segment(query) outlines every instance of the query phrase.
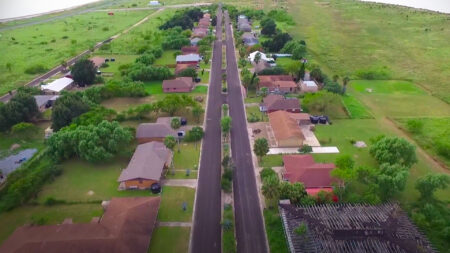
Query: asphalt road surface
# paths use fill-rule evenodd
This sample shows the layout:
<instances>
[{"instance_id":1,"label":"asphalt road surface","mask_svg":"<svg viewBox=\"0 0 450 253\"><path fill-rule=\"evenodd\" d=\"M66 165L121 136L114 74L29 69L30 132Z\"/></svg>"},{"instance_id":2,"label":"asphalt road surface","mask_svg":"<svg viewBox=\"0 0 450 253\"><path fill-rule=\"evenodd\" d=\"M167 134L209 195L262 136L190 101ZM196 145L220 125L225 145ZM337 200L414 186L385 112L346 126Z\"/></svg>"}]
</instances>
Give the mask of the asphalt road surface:
<instances>
[{"instance_id":1,"label":"asphalt road surface","mask_svg":"<svg viewBox=\"0 0 450 253\"><path fill-rule=\"evenodd\" d=\"M206 116L206 121L205 134L203 140L199 174L197 192L195 204L195 210L190 253L210 253L221 252L221 159L221 130L220 125L222 100L221 89L222 41L222 13L219 6L217 17L216 36L217 40L214 42L213 55L211 69L211 75Z\"/></svg>"},{"instance_id":2,"label":"asphalt road surface","mask_svg":"<svg viewBox=\"0 0 450 253\"><path fill-rule=\"evenodd\" d=\"M228 12L225 12L226 41L227 77L228 88L229 92L228 96L229 110L232 120L231 137L231 145L233 161L236 167L233 174L233 184L235 215L235 229L237 244L237 252L242 253L263 253L268 252L267 243L262 214L258 195L250 144L248 136L245 113L238 70L236 60L235 50L231 27Z\"/></svg>"}]
</instances>

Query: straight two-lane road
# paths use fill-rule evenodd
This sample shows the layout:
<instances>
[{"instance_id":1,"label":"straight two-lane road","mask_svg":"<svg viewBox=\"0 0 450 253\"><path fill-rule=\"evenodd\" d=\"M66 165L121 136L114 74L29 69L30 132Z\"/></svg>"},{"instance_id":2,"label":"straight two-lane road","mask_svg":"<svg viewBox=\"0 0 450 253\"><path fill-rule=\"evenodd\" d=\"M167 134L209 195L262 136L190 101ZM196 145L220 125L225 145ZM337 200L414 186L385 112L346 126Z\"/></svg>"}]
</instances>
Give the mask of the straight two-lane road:
<instances>
[{"instance_id":1,"label":"straight two-lane road","mask_svg":"<svg viewBox=\"0 0 450 253\"><path fill-rule=\"evenodd\" d=\"M206 115L206 123L204 139L203 140L196 199L195 204L195 211L190 252L195 253L221 253L221 247L221 172L221 130L220 125L222 98L221 94L222 50L222 11L219 6L217 17L216 34L216 41L214 41L212 62L211 67L211 74Z\"/></svg>"},{"instance_id":2,"label":"straight two-lane road","mask_svg":"<svg viewBox=\"0 0 450 253\"><path fill-rule=\"evenodd\" d=\"M251 151L246 122L245 112L239 75L236 59L235 50L231 27L228 12L225 11L226 45L227 74L229 111L232 119L231 138L231 145L233 161L236 167L234 171L233 185L235 214L235 230L237 242L237 252L242 253L263 253L268 252L263 220L258 194Z\"/></svg>"}]
</instances>

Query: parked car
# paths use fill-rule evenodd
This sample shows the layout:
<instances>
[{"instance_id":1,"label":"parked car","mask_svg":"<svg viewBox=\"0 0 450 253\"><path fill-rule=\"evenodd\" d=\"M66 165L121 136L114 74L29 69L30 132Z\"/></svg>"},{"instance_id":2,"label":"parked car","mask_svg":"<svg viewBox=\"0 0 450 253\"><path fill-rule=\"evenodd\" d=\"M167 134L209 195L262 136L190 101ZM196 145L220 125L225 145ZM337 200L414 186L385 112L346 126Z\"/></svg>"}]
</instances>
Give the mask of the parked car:
<instances>
[{"instance_id":1,"label":"parked car","mask_svg":"<svg viewBox=\"0 0 450 253\"><path fill-rule=\"evenodd\" d=\"M153 194L157 194L161 192L161 185L159 183L155 183L151 185L151 191Z\"/></svg>"},{"instance_id":2,"label":"parked car","mask_svg":"<svg viewBox=\"0 0 450 253\"><path fill-rule=\"evenodd\" d=\"M199 83L201 80L201 78L197 77L195 79L194 77L194 82Z\"/></svg>"},{"instance_id":3,"label":"parked car","mask_svg":"<svg viewBox=\"0 0 450 253\"><path fill-rule=\"evenodd\" d=\"M185 136L185 131L178 131L177 134L178 137L181 138Z\"/></svg>"},{"instance_id":4,"label":"parked car","mask_svg":"<svg viewBox=\"0 0 450 253\"><path fill-rule=\"evenodd\" d=\"M187 119L185 118L181 118L180 121L181 125L183 126L187 125Z\"/></svg>"}]
</instances>

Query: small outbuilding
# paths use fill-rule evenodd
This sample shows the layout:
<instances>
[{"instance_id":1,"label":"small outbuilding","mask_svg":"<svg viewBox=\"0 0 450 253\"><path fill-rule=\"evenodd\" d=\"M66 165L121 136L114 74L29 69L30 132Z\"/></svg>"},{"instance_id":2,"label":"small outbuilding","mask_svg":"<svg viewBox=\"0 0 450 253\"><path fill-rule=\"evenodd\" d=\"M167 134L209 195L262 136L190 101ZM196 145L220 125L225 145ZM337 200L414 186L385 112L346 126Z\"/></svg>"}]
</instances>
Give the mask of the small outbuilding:
<instances>
[{"instance_id":1,"label":"small outbuilding","mask_svg":"<svg viewBox=\"0 0 450 253\"><path fill-rule=\"evenodd\" d=\"M37 105L40 111L43 111L48 108L52 106L59 96L57 95L35 95L34 97Z\"/></svg>"},{"instance_id":2,"label":"small outbuilding","mask_svg":"<svg viewBox=\"0 0 450 253\"><path fill-rule=\"evenodd\" d=\"M67 77L63 77L55 80L48 84L42 85L41 86L41 90L45 92L43 93L55 95L60 93L62 91L71 88L74 82L73 79Z\"/></svg>"},{"instance_id":3,"label":"small outbuilding","mask_svg":"<svg viewBox=\"0 0 450 253\"><path fill-rule=\"evenodd\" d=\"M314 93L318 91L318 86L315 81L303 81L303 79L300 83L300 91L304 93Z\"/></svg>"},{"instance_id":4,"label":"small outbuilding","mask_svg":"<svg viewBox=\"0 0 450 253\"><path fill-rule=\"evenodd\" d=\"M200 58L199 54L189 54L185 55L178 55L176 58L176 62L177 64L181 63L186 64L198 64L201 60L201 56Z\"/></svg>"},{"instance_id":5,"label":"small outbuilding","mask_svg":"<svg viewBox=\"0 0 450 253\"><path fill-rule=\"evenodd\" d=\"M160 5L160 2L158 1L151 0L153 1L149 1L148 5L151 6L156 6Z\"/></svg>"}]
</instances>

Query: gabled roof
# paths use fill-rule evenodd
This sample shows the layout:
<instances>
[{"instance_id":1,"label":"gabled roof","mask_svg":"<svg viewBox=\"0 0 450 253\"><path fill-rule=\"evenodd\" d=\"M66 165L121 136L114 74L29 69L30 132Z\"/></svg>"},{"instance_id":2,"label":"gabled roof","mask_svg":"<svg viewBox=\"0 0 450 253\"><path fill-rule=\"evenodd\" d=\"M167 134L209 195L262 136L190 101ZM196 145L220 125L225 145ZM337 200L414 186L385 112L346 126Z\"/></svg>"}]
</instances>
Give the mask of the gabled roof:
<instances>
[{"instance_id":1,"label":"gabled roof","mask_svg":"<svg viewBox=\"0 0 450 253\"><path fill-rule=\"evenodd\" d=\"M315 81L302 81L305 85L307 87L317 87L317 85Z\"/></svg>"},{"instance_id":2,"label":"gabled roof","mask_svg":"<svg viewBox=\"0 0 450 253\"><path fill-rule=\"evenodd\" d=\"M41 90L47 90L55 92L59 92L63 90L74 82L73 79L67 77L63 77L55 80L48 84L44 85L41 86Z\"/></svg>"},{"instance_id":3,"label":"gabled roof","mask_svg":"<svg viewBox=\"0 0 450 253\"><path fill-rule=\"evenodd\" d=\"M260 75L258 76L260 80L259 85L260 87L275 88L297 88L297 84L293 81L293 78L289 75Z\"/></svg>"},{"instance_id":4,"label":"gabled roof","mask_svg":"<svg viewBox=\"0 0 450 253\"><path fill-rule=\"evenodd\" d=\"M328 204L308 206L298 206L287 204L280 204L280 212L287 241L290 252L315 253L319 252L324 253L362 253L376 252L391 253L436 253L431 244L409 219L404 211L396 203L389 203L378 205L352 204L341 204ZM307 226L305 233L300 235L294 231L302 224Z\"/></svg>"},{"instance_id":5,"label":"gabled roof","mask_svg":"<svg viewBox=\"0 0 450 253\"><path fill-rule=\"evenodd\" d=\"M196 46L183 46L181 49L181 51L183 55L195 53L196 54L198 54L199 50L200 49Z\"/></svg>"},{"instance_id":6,"label":"gabled roof","mask_svg":"<svg viewBox=\"0 0 450 253\"><path fill-rule=\"evenodd\" d=\"M311 155L284 155L283 158L284 167L285 169L284 178L288 180L292 183L299 182L304 184L305 188L319 188L330 187L333 180L330 173L336 166L332 163L316 163Z\"/></svg>"},{"instance_id":7,"label":"gabled roof","mask_svg":"<svg viewBox=\"0 0 450 253\"><path fill-rule=\"evenodd\" d=\"M124 169L119 177L118 181L121 182L134 179L141 179L154 180L159 181L164 167L169 160L171 155L170 151L166 148L164 144L160 142L150 142L138 145L126 169Z\"/></svg>"},{"instance_id":8,"label":"gabled roof","mask_svg":"<svg viewBox=\"0 0 450 253\"><path fill-rule=\"evenodd\" d=\"M268 109L266 110L287 110L300 109L300 104L298 99L296 98L285 98L284 96L275 94L269 94L269 95L265 97L263 101L263 105Z\"/></svg>"},{"instance_id":9,"label":"gabled roof","mask_svg":"<svg viewBox=\"0 0 450 253\"><path fill-rule=\"evenodd\" d=\"M93 57L89 60L93 62L95 67L98 68L102 66L105 62L105 58L96 56L94 57Z\"/></svg>"},{"instance_id":10,"label":"gabled roof","mask_svg":"<svg viewBox=\"0 0 450 253\"><path fill-rule=\"evenodd\" d=\"M177 77L176 79L168 80L164 80L162 84L162 87L165 88L185 88L192 89L194 85L192 78L193 77Z\"/></svg>"},{"instance_id":11,"label":"gabled roof","mask_svg":"<svg viewBox=\"0 0 450 253\"><path fill-rule=\"evenodd\" d=\"M152 232L155 224L160 202L160 197L132 197L128 198L112 198L103 216L99 222L80 224L69 224L38 226L23 226L17 229L0 247L0 252L15 253L25 253L29 252L38 253L79 253L83 252L110 253L146 253L150 242Z\"/></svg>"},{"instance_id":12,"label":"gabled roof","mask_svg":"<svg viewBox=\"0 0 450 253\"><path fill-rule=\"evenodd\" d=\"M201 60L200 56L197 54L189 54L185 55L178 55L176 58L176 62L190 62L197 61L197 62Z\"/></svg>"},{"instance_id":13,"label":"gabled roof","mask_svg":"<svg viewBox=\"0 0 450 253\"><path fill-rule=\"evenodd\" d=\"M174 135L173 131L170 127L165 124L157 123L142 123L141 125L140 123L136 131L136 138L164 138L169 135Z\"/></svg>"},{"instance_id":14,"label":"gabled roof","mask_svg":"<svg viewBox=\"0 0 450 253\"><path fill-rule=\"evenodd\" d=\"M44 105L49 101L51 100L55 100L60 96L54 95L35 95L34 97L36 101L37 106L40 107Z\"/></svg>"},{"instance_id":15,"label":"gabled roof","mask_svg":"<svg viewBox=\"0 0 450 253\"><path fill-rule=\"evenodd\" d=\"M277 140L294 139L298 140L300 142L305 139L303 134L297 122L289 116L289 113L284 111L278 111L267 114L269 115L269 121L275 136Z\"/></svg>"}]
</instances>

